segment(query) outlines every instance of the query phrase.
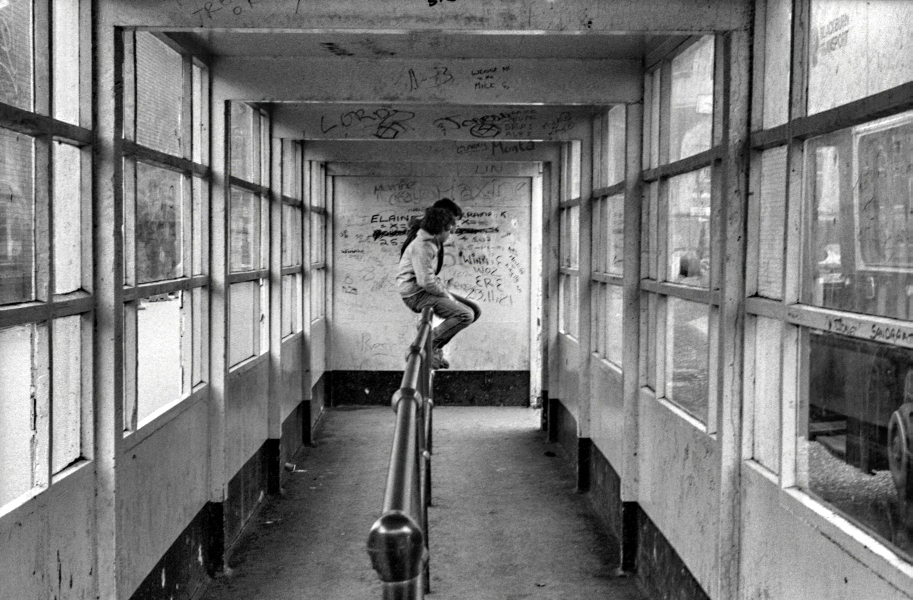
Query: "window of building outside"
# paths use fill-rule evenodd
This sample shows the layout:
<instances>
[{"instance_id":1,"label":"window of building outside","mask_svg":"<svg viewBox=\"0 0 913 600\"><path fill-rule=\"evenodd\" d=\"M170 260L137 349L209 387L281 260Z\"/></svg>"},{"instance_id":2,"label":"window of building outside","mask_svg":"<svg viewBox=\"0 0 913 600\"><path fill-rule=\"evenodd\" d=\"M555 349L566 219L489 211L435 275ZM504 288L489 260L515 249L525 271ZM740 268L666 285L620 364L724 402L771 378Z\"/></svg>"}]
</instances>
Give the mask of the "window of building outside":
<instances>
[{"instance_id":1,"label":"window of building outside","mask_svg":"<svg viewBox=\"0 0 913 600\"><path fill-rule=\"evenodd\" d=\"M92 423L91 418L93 299L92 294L91 221L92 125L88 94L90 56L80 27L81 11L89 9L77 0L56 1L52 19L28 1L0 3L0 187L0 416L0 513L47 488L92 459Z\"/></svg>"},{"instance_id":2,"label":"window of building outside","mask_svg":"<svg viewBox=\"0 0 913 600\"><path fill-rule=\"evenodd\" d=\"M644 384L706 425L711 412L710 381L712 349L709 339L716 317L718 304L711 285L713 260L711 237L713 230L712 207L713 149L715 41L713 35L688 40L680 49L651 68L645 78L646 100L644 160L653 167L645 172L644 222L647 226L643 242L648 252L648 264L644 265L645 315L642 328L644 369L641 375ZM702 155L707 159L694 161Z\"/></svg>"}]
</instances>

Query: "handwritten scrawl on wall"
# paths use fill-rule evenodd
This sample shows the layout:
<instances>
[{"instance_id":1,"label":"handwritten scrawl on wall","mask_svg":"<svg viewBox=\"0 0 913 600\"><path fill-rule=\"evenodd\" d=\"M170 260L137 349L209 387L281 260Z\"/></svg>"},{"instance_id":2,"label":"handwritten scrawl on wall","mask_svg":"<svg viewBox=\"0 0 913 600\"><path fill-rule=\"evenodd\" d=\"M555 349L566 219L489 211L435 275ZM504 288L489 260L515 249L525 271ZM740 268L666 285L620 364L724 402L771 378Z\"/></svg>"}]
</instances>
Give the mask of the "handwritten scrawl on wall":
<instances>
[{"instance_id":1,"label":"handwritten scrawl on wall","mask_svg":"<svg viewBox=\"0 0 913 600\"><path fill-rule=\"evenodd\" d=\"M334 369L402 369L402 351L415 329L410 325L416 317L404 306L396 289L395 276L401 245L411 220L442 196L452 198L464 209L464 217L445 248L444 268L441 275L453 291L481 305L484 323L465 331L451 349L460 369L528 369L530 290L530 216L531 182L529 177L337 177L336 205L334 209L334 350ZM384 345L393 339L393 348Z\"/></svg>"}]
</instances>

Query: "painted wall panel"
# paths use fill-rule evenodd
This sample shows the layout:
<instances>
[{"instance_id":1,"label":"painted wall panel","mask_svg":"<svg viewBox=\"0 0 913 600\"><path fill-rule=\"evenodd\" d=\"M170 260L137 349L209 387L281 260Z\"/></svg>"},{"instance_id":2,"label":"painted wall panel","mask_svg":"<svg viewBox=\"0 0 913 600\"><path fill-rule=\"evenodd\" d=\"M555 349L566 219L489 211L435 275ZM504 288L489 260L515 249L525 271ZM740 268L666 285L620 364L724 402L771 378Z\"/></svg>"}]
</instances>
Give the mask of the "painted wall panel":
<instances>
[{"instance_id":1,"label":"painted wall panel","mask_svg":"<svg viewBox=\"0 0 913 600\"><path fill-rule=\"evenodd\" d=\"M93 465L86 464L56 482L48 491L49 525L47 563L52 568L50 580L50 598L60 600L88 600L96 598L96 555L94 550L96 542L95 529L95 477Z\"/></svg>"},{"instance_id":2,"label":"painted wall panel","mask_svg":"<svg viewBox=\"0 0 913 600\"><path fill-rule=\"evenodd\" d=\"M640 405L641 418L639 451L640 487L640 501L643 509L675 549L694 577L707 592L715 589L718 569L717 555L719 476L715 441L671 406L642 394Z\"/></svg>"},{"instance_id":3,"label":"painted wall panel","mask_svg":"<svg viewBox=\"0 0 913 600\"><path fill-rule=\"evenodd\" d=\"M743 598L773 600L791 600L797 598L877 598L881 600L897 600L913 598L909 580L897 573L893 582L877 573L844 548L841 543L814 525L808 514L803 515L798 503L779 488L776 482L764 476L758 469L745 465L742 470L743 494L742 528L741 587Z\"/></svg>"},{"instance_id":4,"label":"painted wall panel","mask_svg":"<svg viewBox=\"0 0 913 600\"><path fill-rule=\"evenodd\" d=\"M464 218L445 247L444 267L440 275L453 291L477 303L483 311L479 321L459 334L446 349L454 370L529 370L529 359L531 178L527 177L424 177L374 176L370 177L336 177L335 219L332 348L333 370L401 370L405 350L414 337L418 317L404 305L395 285L397 264L409 221L441 197L452 197L464 210Z\"/></svg>"},{"instance_id":5,"label":"painted wall panel","mask_svg":"<svg viewBox=\"0 0 913 600\"><path fill-rule=\"evenodd\" d=\"M283 343L281 351L281 372L280 389L278 390L280 406L280 422L284 422L297 407L303 399L302 380L304 372L307 367L304 363L304 337L300 335L288 341Z\"/></svg>"},{"instance_id":6,"label":"painted wall panel","mask_svg":"<svg viewBox=\"0 0 913 600\"><path fill-rule=\"evenodd\" d=\"M118 462L118 521L120 529L118 544L118 571L125 597L129 597L181 533L204 506L208 498L208 403L200 401L177 416L138 444L121 455ZM227 448L232 448L234 437L229 437Z\"/></svg>"},{"instance_id":7,"label":"painted wall panel","mask_svg":"<svg viewBox=\"0 0 913 600\"><path fill-rule=\"evenodd\" d=\"M577 419L579 413L578 409L579 397L579 368L581 360L579 342L568 336L559 333L556 363L558 374L558 383L556 392L550 392L553 397L558 397L570 413Z\"/></svg>"},{"instance_id":8,"label":"painted wall panel","mask_svg":"<svg viewBox=\"0 0 913 600\"><path fill-rule=\"evenodd\" d=\"M593 358L591 362L591 437L594 443L617 472L621 472L623 463L624 423L624 403L621 372L603 360Z\"/></svg>"},{"instance_id":9,"label":"painted wall panel","mask_svg":"<svg viewBox=\"0 0 913 600\"><path fill-rule=\"evenodd\" d=\"M39 496L28 501L0 520L0 571L3 577L3 582L16 582L16 585L0 585L0 600L20 600L24 598L46 598L52 574L50 570L52 566L47 562L48 548L48 510L43 497Z\"/></svg>"},{"instance_id":10,"label":"painted wall panel","mask_svg":"<svg viewBox=\"0 0 913 600\"><path fill-rule=\"evenodd\" d=\"M230 374L225 410L226 454L226 469L227 479L231 479L260 448L268 436L267 422L268 418L269 372L269 361L263 360L248 368L241 368Z\"/></svg>"}]
</instances>

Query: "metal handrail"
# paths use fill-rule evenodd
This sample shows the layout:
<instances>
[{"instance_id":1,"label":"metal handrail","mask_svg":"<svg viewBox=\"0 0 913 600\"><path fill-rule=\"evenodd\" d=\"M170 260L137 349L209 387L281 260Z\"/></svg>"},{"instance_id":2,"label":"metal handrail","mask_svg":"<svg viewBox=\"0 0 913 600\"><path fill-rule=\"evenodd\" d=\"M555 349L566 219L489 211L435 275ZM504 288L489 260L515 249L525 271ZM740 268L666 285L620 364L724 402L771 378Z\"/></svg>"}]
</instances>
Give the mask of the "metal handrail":
<instances>
[{"instance_id":1,"label":"metal handrail","mask_svg":"<svg viewBox=\"0 0 913 600\"><path fill-rule=\"evenodd\" d=\"M433 370L430 365L432 354L432 309L426 308L422 312L418 334L409 349L400 388L392 397L392 405L396 413L394 436L381 516L373 525L368 536L367 549L373 567L382 580L384 600L407 600L420 599L430 591L430 574L428 544L428 507L431 502L431 446Z\"/></svg>"}]
</instances>

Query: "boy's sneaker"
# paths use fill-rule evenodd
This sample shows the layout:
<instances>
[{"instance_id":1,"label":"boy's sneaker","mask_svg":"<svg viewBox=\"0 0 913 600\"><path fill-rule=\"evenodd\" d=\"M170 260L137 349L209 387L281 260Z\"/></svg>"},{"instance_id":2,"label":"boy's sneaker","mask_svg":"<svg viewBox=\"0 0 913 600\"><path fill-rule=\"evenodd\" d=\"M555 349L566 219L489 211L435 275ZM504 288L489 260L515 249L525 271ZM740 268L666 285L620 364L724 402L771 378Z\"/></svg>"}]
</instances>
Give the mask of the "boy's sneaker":
<instances>
[{"instance_id":1,"label":"boy's sneaker","mask_svg":"<svg viewBox=\"0 0 913 600\"><path fill-rule=\"evenodd\" d=\"M442 348L434 348L432 355L431 361L431 365L432 369L448 369L450 365L448 361L444 358Z\"/></svg>"}]
</instances>

